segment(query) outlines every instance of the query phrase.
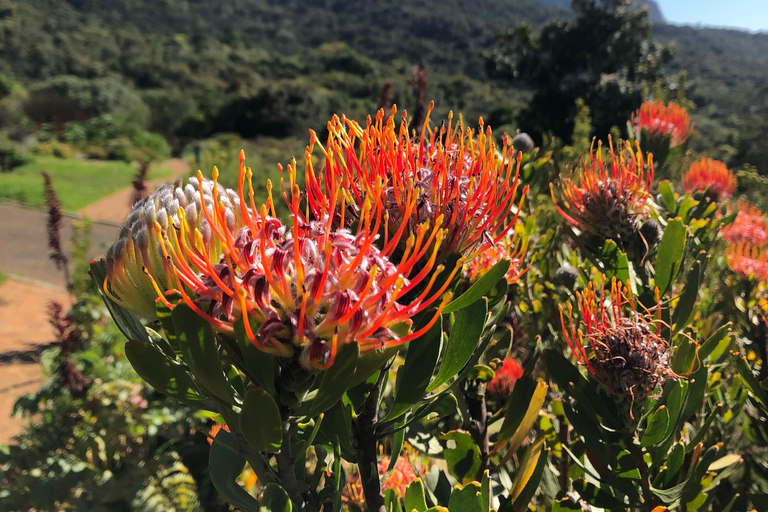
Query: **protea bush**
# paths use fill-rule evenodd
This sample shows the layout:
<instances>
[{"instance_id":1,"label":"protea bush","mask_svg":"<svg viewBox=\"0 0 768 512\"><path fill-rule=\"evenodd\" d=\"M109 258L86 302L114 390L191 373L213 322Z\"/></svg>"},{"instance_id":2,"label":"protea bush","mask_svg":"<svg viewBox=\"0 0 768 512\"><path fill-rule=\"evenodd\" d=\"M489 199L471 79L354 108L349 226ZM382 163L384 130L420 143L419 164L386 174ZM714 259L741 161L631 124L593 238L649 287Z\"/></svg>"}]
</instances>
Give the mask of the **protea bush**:
<instances>
[{"instance_id":1,"label":"protea bush","mask_svg":"<svg viewBox=\"0 0 768 512\"><path fill-rule=\"evenodd\" d=\"M762 509L768 487L767 356L768 267L764 216L756 207L734 201L735 177L723 164L705 159L693 163L681 149L693 131L687 114L679 105L655 102L642 105L632 118L628 142L596 141L580 161L560 163L557 148L495 134L482 120L470 125L461 116L435 120L431 104L418 128L396 106L358 122L339 114L328 122L326 140L311 130L305 154L281 167L280 187L255 182L242 154L234 189L221 187L217 170L166 186L136 204L105 260L92 263L92 272L115 322L128 338L124 352L139 375L156 389L211 416L210 478L224 499L240 510L490 511L557 510L665 511ZM680 183L663 179L690 164ZM285 202L289 215L279 219L275 201ZM662 150L667 164L659 167L652 146Z\"/></svg>"}]
</instances>

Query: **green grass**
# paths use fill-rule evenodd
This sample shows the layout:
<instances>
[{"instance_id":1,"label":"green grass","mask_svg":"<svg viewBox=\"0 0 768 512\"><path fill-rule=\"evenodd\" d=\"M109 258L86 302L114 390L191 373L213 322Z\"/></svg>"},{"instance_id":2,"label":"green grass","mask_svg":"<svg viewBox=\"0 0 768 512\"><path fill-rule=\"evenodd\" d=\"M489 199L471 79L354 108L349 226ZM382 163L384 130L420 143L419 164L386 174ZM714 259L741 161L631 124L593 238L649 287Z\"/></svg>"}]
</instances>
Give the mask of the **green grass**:
<instances>
[{"instance_id":1,"label":"green grass","mask_svg":"<svg viewBox=\"0 0 768 512\"><path fill-rule=\"evenodd\" d=\"M116 191L130 186L137 170L136 166L122 162L112 161L81 161L74 159L62 159L54 157L37 157L35 160L8 173L0 173L0 199L13 199L35 205L45 205L43 178L40 173L46 170L51 176L54 188L62 204L62 208L67 211L75 211ZM161 178L170 174L170 170L158 164L150 168L149 179Z\"/></svg>"},{"instance_id":2,"label":"green grass","mask_svg":"<svg viewBox=\"0 0 768 512\"><path fill-rule=\"evenodd\" d=\"M7 279L7 275L1 271L0 272L0 285L1 287L3 283L4 284Z\"/></svg>"}]
</instances>

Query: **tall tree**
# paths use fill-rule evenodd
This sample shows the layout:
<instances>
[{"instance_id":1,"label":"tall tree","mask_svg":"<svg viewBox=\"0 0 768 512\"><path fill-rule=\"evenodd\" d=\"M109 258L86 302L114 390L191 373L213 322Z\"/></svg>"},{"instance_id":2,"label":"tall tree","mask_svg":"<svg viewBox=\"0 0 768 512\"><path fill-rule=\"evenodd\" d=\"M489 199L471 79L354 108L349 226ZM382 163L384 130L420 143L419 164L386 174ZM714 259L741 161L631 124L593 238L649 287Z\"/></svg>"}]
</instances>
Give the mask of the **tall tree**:
<instances>
[{"instance_id":1,"label":"tall tree","mask_svg":"<svg viewBox=\"0 0 768 512\"><path fill-rule=\"evenodd\" d=\"M553 20L544 25L538 34L530 24L521 24L499 37L493 50L487 55L486 66L490 77L518 82L530 87L534 93L532 100L519 119L521 128L539 135L548 132L568 140L572 134L576 112L576 100L581 97L592 114L594 134L599 137L607 136L612 126L623 126L632 110L642 102L642 88L662 77L661 67L674 57L671 49L649 39L651 27L647 8L636 5L633 0L572 0L572 6L575 16L572 20Z\"/></svg>"}]
</instances>

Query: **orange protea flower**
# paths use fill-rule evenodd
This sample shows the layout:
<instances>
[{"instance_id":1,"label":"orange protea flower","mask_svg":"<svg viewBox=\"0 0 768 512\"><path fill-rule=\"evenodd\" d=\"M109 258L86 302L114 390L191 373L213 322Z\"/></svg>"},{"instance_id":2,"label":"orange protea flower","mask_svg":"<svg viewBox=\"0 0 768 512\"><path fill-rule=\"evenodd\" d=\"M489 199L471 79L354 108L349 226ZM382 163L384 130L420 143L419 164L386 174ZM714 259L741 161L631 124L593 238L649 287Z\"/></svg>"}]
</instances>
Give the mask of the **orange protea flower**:
<instances>
[{"instance_id":1,"label":"orange protea flower","mask_svg":"<svg viewBox=\"0 0 768 512\"><path fill-rule=\"evenodd\" d=\"M657 334L661 324L661 310L659 304L655 308L658 315L654 318L651 311L639 310L630 289L624 286L614 278L611 282L610 298L606 298L603 291L594 282L581 293L577 293L577 303L581 313L584 332L574 326L572 305L568 305L569 321L564 320L563 306L559 307L564 337L576 358L605 389L617 399L617 403L625 406L630 418L634 418L634 407L650 396L659 385L674 375L669 366L669 344Z\"/></svg>"},{"instance_id":2,"label":"orange protea flower","mask_svg":"<svg viewBox=\"0 0 768 512\"><path fill-rule=\"evenodd\" d=\"M738 200L738 212L734 222L725 229L723 233L723 238L733 244L741 242L746 242L757 245L765 244L768 240L768 221L761 210L747 201Z\"/></svg>"},{"instance_id":3,"label":"orange protea flower","mask_svg":"<svg viewBox=\"0 0 768 512\"><path fill-rule=\"evenodd\" d=\"M641 223L650 213L651 186L653 182L654 170L652 158L645 161L637 144L635 150L627 141L618 151L614 150L613 144L609 144L609 161L604 161L601 142L591 148L589 156L582 159L579 167L578 178L570 177L562 179L560 205L555 198L554 186L550 185L552 198L560 214L571 224L582 232L595 245L600 246L608 239L612 239L625 251L637 244L638 235Z\"/></svg>"},{"instance_id":4,"label":"orange protea flower","mask_svg":"<svg viewBox=\"0 0 768 512\"><path fill-rule=\"evenodd\" d=\"M704 192L709 200L716 202L722 202L729 198L735 189L736 185L736 176L727 168L725 164L716 160L708 158L704 158L699 161L692 163L687 172L682 175L682 182L686 192L691 193Z\"/></svg>"},{"instance_id":5,"label":"orange protea flower","mask_svg":"<svg viewBox=\"0 0 768 512\"><path fill-rule=\"evenodd\" d=\"M423 475L425 468L420 471L422 475L416 472L409 456L410 451L406 447L405 451L396 462L392 472L387 475L387 470L390 464L391 458L387 456L381 457L377 465L380 478L384 477L381 482L381 491L385 492L391 488L400 499L404 498L407 487L414 481L418 479ZM355 504L362 508L365 504L365 499L359 471L357 466L352 467L348 465L348 472L347 483L343 491L342 497L344 501Z\"/></svg>"},{"instance_id":6,"label":"orange protea flower","mask_svg":"<svg viewBox=\"0 0 768 512\"><path fill-rule=\"evenodd\" d=\"M655 100L642 104L639 110L633 113L630 121L636 134L640 134L644 129L652 137L659 140L668 134L670 137L670 147L676 147L682 144L690 137L694 126L686 110L672 101L666 107L662 100Z\"/></svg>"},{"instance_id":7,"label":"orange protea flower","mask_svg":"<svg viewBox=\"0 0 768 512\"><path fill-rule=\"evenodd\" d=\"M221 332L232 334L236 322L242 318L245 334L255 346L264 351L287 357L297 353L303 366L324 369L332 364L340 344L356 342L362 352L403 344L419 336L434 323L451 294L446 294L431 322L415 333L410 330L412 316L431 305L442 295L450 280L439 287L433 285L444 267L435 265L438 243L445 234L422 225L404 242L405 250L398 264L392 263L384 252L376 247L378 224L370 215L353 231L332 226L330 217L307 222L299 211L299 188L291 182L290 206L292 225L286 225L270 215L266 205L256 214L250 168L246 170L241 152L237 200L231 199L232 192L219 188L215 169L210 195L201 190L197 210L205 219L209 234L207 241L200 228L190 229L192 221L180 206L175 217L169 217L166 228L157 220L153 227L159 246L147 250L161 253L149 256L162 262L161 270L145 268L146 278L167 307L174 307L164 293L167 288L180 295L182 301ZM132 282L118 289L114 283L127 271L122 267L133 260L115 260L105 283L105 293L131 298ZM237 214L228 210L224 197L239 210ZM419 285L419 292L402 298ZM238 229L237 217L242 219L242 227Z\"/></svg>"},{"instance_id":8,"label":"orange protea flower","mask_svg":"<svg viewBox=\"0 0 768 512\"><path fill-rule=\"evenodd\" d=\"M764 246L760 246L747 242L742 242L729 246L725 253L726 262L729 268L743 279L755 279L758 281L764 281L768 280L768 251Z\"/></svg>"},{"instance_id":9,"label":"orange protea flower","mask_svg":"<svg viewBox=\"0 0 768 512\"><path fill-rule=\"evenodd\" d=\"M505 259L510 261L510 266L505 276L508 284L513 284L517 282L523 274L527 271L528 267L523 267L523 260L527 247L527 240L522 240L515 236L511 237L507 236L466 263L463 270L463 277L472 283L481 277L489 270L500 261Z\"/></svg>"},{"instance_id":10,"label":"orange protea flower","mask_svg":"<svg viewBox=\"0 0 768 512\"><path fill-rule=\"evenodd\" d=\"M496 371L493 379L486 385L486 391L490 398L499 402L503 402L507 400L512 392L516 382L523 374L523 369L517 361L509 356L504 359L502 364Z\"/></svg>"},{"instance_id":11,"label":"orange protea flower","mask_svg":"<svg viewBox=\"0 0 768 512\"><path fill-rule=\"evenodd\" d=\"M334 117L328 126L329 134L326 146L322 145L314 132L306 156L306 178L309 210L315 217L334 216L339 223L351 226L364 220L365 215L383 218L381 229L383 246L403 251L403 242L427 221L433 231L444 230L445 236L434 242L438 249L438 263L453 254L469 259L501 240L515 224L519 211L514 208L518 189L520 156L513 158L514 149L506 145L499 152L493 143L490 128L485 128L481 118L478 132L465 127L461 118L455 126L451 115L439 129L428 130L429 116L434 104L430 105L420 138L412 138L404 112L398 129L394 109L387 119L381 109L374 120L369 118L365 127L343 117ZM311 156L316 144L325 158L323 170L314 169ZM400 240L400 247L393 247L392 240ZM364 211L366 203L370 203L370 211Z\"/></svg>"}]
</instances>

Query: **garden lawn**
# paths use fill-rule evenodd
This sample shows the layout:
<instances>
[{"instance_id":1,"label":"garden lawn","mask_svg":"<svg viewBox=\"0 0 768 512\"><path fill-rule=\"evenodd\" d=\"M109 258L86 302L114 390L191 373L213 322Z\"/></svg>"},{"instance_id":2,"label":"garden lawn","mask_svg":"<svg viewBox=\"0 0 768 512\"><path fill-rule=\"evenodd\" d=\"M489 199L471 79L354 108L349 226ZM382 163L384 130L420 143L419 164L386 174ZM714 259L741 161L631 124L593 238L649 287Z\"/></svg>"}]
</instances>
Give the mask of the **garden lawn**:
<instances>
[{"instance_id":1,"label":"garden lawn","mask_svg":"<svg viewBox=\"0 0 768 512\"><path fill-rule=\"evenodd\" d=\"M91 203L116 191L130 186L137 171L137 165L116 161L82 161L74 159L64 159L53 157L38 157L30 163L15 169L8 173L0 173L0 199L14 199L28 204L45 205L44 185L41 171L47 171L51 176L54 188L62 204L62 208L67 211L75 211ZM149 172L149 180L169 175L173 172L161 164L153 164Z\"/></svg>"}]
</instances>

